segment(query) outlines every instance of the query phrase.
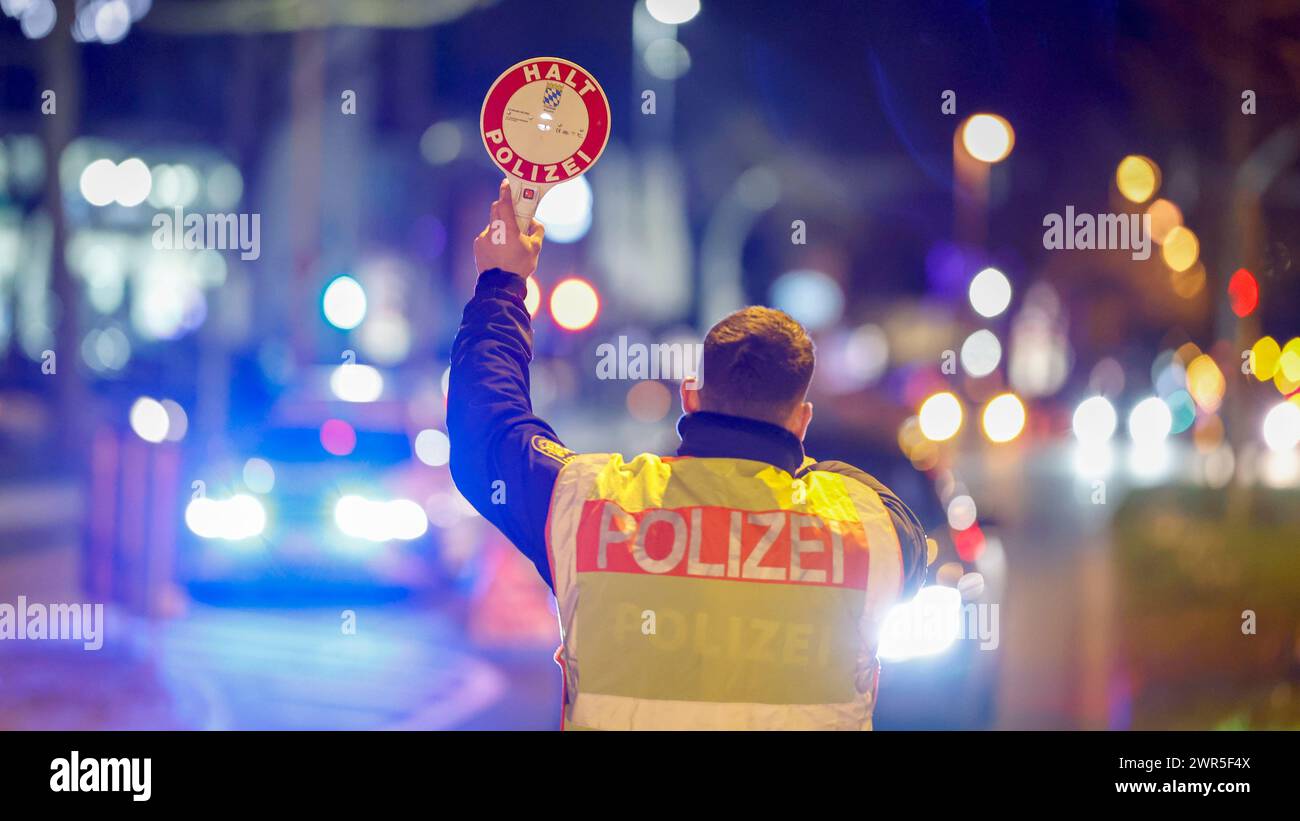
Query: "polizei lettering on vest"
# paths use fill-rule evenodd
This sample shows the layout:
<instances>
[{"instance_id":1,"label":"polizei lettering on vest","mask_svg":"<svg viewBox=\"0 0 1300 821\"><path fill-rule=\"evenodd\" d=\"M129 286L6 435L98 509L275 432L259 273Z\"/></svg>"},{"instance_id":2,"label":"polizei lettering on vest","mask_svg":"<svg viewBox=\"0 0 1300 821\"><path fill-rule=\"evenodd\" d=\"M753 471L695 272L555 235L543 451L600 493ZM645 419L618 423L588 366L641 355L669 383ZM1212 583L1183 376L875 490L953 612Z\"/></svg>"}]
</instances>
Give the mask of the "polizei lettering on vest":
<instances>
[{"instance_id":1,"label":"polizei lettering on vest","mask_svg":"<svg viewBox=\"0 0 1300 821\"><path fill-rule=\"evenodd\" d=\"M705 658L724 658L732 661L823 668L830 664L833 646L832 631L818 624L660 607L655 610L656 626L653 640L645 642L642 614L644 607L620 601L615 609L614 634L620 644L630 646L644 642L657 652L675 652L687 650Z\"/></svg>"},{"instance_id":2,"label":"polizei lettering on vest","mask_svg":"<svg viewBox=\"0 0 1300 821\"><path fill-rule=\"evenodd\" d=\"M865 587L868 558L865 535L859 522L829 522L801 511L749 511L707 506L671 509L659 508L630 513L608 500L587 501L578 532L578 572L622 572L829 586Z\"/></svg>"}]
</instances>

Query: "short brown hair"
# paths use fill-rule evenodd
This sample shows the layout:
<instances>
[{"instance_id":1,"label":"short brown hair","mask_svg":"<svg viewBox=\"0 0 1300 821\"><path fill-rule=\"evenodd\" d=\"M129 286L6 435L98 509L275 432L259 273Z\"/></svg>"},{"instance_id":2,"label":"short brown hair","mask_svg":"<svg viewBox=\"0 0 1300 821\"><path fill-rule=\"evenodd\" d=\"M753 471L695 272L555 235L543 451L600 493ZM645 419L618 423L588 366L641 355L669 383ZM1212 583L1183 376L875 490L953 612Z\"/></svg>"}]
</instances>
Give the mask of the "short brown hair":
<instances>
[{"instance_id":1,"label":"short brown hair","mask_svg":"<svg viewBox=\"0 0 1300 821\"><path fill-rule=\"evenodd\" d=\"M701 376L700 399L704 410L759 419L779 424L805 399L815 366L815 350L811 338L799 323L782 311L760 306L751 306L732 313L713 326L705 337Z\"/></svg>"}]
</instances>

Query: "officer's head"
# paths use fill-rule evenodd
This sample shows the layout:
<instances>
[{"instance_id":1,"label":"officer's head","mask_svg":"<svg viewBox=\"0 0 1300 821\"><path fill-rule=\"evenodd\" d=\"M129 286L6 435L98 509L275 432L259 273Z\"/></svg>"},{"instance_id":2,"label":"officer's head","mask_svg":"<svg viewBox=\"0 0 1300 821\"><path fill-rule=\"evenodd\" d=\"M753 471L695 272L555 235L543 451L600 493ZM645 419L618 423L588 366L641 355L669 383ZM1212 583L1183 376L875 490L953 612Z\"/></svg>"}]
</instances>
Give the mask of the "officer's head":
<instances>
[{"instance_id":1,"label":"officer's head","mask_svg":"<svg viewBox=\"0 0 1300 821\"><path fill-rule=\"evenodd\" d=\"M705 338L700 381L687 380L682 383L682 405L687 414L702 410L761 420L784 427L802 439L812 418L812 405L805 400L815 365L814 345L804 328L783 311L752 305L731 314L712 327Z\"/></svg>"}]
</instances>

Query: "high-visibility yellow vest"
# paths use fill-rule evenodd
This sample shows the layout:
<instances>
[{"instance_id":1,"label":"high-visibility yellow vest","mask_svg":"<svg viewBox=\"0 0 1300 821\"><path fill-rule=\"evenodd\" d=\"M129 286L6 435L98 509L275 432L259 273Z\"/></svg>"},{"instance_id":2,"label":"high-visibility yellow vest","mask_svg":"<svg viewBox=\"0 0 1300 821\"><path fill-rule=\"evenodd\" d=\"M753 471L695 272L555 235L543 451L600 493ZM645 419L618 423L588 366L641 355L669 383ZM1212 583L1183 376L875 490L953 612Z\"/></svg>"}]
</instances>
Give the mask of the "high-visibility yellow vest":
<instances>
[{"instance_id":1,"label":"high-visibility yellow vest","mask_svg":"<svg viewBox=\"0 0 1300 821\"><path fill-rule=\"evenodd\" d=\"M563 638L556 655L564 674L563 727L571 729L870 729L877 682L876 639L883 616L901 595L903 567L898 536L879 495L867 485L836 473L805 468L797 478L773 465L748 459L639 456L627 463L617 454L576 455L558 474L547 524L547 545Z\"/></svg>"}]
</instances>

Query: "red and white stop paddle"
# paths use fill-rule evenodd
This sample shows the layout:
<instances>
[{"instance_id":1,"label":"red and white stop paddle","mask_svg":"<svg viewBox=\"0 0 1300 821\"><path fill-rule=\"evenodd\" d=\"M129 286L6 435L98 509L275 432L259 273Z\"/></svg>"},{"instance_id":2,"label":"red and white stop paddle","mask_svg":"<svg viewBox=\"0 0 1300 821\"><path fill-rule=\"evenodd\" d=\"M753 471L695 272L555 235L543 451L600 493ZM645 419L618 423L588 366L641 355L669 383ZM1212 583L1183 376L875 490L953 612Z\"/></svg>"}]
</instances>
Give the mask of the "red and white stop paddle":
<instances>
[{"instance_id":1,"label":"red and white stop paddle","mask_svg":"<svg viewBox=\"0 0 1300 821\"><path fill-rule=\"evenodd\" d=\"M481 111L480 124L483 142L494 163L507 175L520 231L527 233L541 197L555 185L578 177L592 167L604 151L610 132L610 111L607 96L593 76L577 64L557 57L540 57L519 62L500 75L487 92Z\"/></svg>"}]
</instances>

